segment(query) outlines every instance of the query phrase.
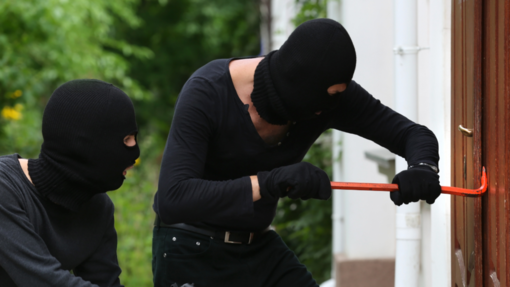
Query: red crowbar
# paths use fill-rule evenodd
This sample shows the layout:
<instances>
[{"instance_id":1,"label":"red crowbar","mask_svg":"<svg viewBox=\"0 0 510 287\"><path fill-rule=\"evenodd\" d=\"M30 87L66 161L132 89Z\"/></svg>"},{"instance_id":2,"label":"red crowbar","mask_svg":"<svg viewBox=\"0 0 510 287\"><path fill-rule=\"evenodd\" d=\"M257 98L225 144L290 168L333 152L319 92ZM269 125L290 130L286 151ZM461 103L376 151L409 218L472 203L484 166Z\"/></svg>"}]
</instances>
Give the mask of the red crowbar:
<instances>
[{"instance_id":1,"label":"red crowbar","mask_svg":"<svg viewBox=\"0 0 510 287\"><path fill-rule=\"evenodd\" d=\"M387 191L391 192L398 191L398 184L389 184L367 183L336 182L331 182L332 189L360 190L383 191ZM442 193L447 194L463 196L474 197L481 196L486 192L487 188L487 178L486 174L485 167L483 167L481 181L481 186L477 189L469 189L453 187L442 186L441 189Z\"/></svg>"}]
</instances>

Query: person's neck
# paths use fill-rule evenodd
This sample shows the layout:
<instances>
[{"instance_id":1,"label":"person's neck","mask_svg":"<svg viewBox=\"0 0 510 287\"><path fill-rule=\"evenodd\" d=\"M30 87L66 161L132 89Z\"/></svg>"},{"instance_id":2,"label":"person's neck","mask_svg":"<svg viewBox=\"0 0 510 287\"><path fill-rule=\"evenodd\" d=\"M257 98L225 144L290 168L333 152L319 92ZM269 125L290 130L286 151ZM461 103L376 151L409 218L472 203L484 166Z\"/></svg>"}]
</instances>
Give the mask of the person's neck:
<instances>
[{"instance_id":1,"label":"person's neck","mask_svg":"<svg viewBox=\"0 0 510 287\"><path fill-rule=\"evenodd\" d=\"M229 67L230 72L233 84L239 98L245 105L249 105L248 111L253 122L258 131L260 128L265 129L266 126L273 126L261 118L255 107L252 102L251 95L253 91L254 87L254 79L255 71L258 65L263 58L263 57L254 58L234 60L230 62Z\"/></svg>"},{"instance_id":2,"label":"person's neck","mask_svg":"<svg viewBox=\"0 0 510 287\"><path fill-rule=\"evenodd\" d=\"M253 90L254 86L254 77L257 66L264 57L255 58L234 60L230 62L229 67L230 72L234 87L239 97L244 104L248 104L252 106L251 98L251 94Z\"/></svg>"},{"instance_id":3,"label":"person's neck","mask_svg":"<svg viewBox=\"0 0 510 287\"><path fill-rule=\"evenodd\" d=\"M33 183L28 171L28 159L24 159L20 158L18 160L23 171L28 180L33 184Z\"/></svg>"},{"instance_id":4,"label":"person's neck","mask_svg":"<svg viewBox=\"0 0 510 287\"><path fill-rule=\"evenodd\" d=\"M263 58L259 58L243 59L231 61L229 67L230 72L234 87L240 100L246 105L249 105L248 111L254 126L260 136L266 143L275 144L279 142L288 130L290 123L286 125L274 125L269 123L260 116L252 102L251 95L254 88L254 77L257 66Z\"/></svg>"}]
</instances>

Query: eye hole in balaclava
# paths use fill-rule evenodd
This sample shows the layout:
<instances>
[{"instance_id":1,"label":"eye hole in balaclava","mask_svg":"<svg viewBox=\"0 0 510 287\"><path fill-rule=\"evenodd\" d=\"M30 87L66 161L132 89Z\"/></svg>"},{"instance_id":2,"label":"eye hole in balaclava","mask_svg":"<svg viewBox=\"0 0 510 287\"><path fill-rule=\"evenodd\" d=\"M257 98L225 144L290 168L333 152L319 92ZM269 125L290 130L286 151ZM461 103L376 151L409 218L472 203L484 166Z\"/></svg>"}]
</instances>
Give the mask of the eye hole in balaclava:
<instances>
[{"instance_id":1,"label":"eye hole in balaclava","mask_svg":"<svg viewBox=\"0 0 510 287\"><path fill-rule=\"evenodd\" d=\"M297 120L308 120L316 118L329 112L333 110L337 107L343 92L337 92L333 94L329 94L328 92L323 93L323 94L315 96L315 100L310 102L307 109L302 109L302 111L296 119Z\"/></svg>"},{"instance_id":2,"label":"eye hole in balaclava","mask_svg":"<svg viewBox=\"0 0 510 287\"><path fill-rule=\"evenodd\" d=\"M344 83L340 83L342 84L337 84L330 86L327 90L325 94L322 98L323 98L327 99L321 104L323 109L320 111L326 113L336 108L338 105L340 101L342 96L347 88L348 84Z\"/></svg>"},{"instance_id":3,"label":"eye hole in balaclava","mask_svg":"<svg viewBox=\"0 0 510 287\"><path fill-rule=\"evenodd\" d=\"M124 143L126 147L131 148L135 147L137 144L137 134L129 134L131 135L127 135L124 139Z\"/></svg>"}]
</instances>

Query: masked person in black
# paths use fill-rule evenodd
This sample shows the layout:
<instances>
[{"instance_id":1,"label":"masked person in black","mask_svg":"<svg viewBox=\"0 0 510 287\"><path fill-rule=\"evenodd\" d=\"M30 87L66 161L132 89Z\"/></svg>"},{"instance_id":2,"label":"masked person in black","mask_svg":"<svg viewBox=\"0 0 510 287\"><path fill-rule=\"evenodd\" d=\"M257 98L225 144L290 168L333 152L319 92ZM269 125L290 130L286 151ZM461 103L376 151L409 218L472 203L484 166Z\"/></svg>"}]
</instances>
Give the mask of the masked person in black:
<instances>
[{"instance_id":1,"label":"masked person in black","mask_svg":"<svg viewBox=\"0 0 510 287\"><path fill-rule=\"evenodd\" d=\"M154 230L153 247L153 269L155 286L177 286L194 283L196 287L217 286L227 287L250 286L318 286L311 275L275 232L268 229L274 217L278 199L284 197L303 200L314 199L327 200L331 194L330 180L324 171L308 163L301 162L309 148L322 133L331 128L359 135L375 142L406 159L411 168L398 174L393 181L400 185L400 191L391 194L391 199L398 205L423 199L432 204L441 192L436 168L439 160L437 140L430 130L411 121L382 104L352 79L356 63L356 52L347 31L337 22L327 19L318 19L306 22L296 28L281 48L263 57L214 60L196 71L183 87L178 100L162 163L158 191L155 198L154 209L158 216Z\"/></svg>"},{"instance_id":2,"label":"masked person in black","mask_svg":"<svg viewBox=\"0 0 510 287\"><path fill-rule=\"evenodd\" d=\"M116 255L117 239L114 223L114 205L105 192L117 189L122 185L127 171L139 156L139 148L136 142L137 126L132 102L125 93L113 85L97 80L73 80L62 85L54 91L44 111L42 126L43 142L38 159L23 159L17 154L0 157L0 287L65 286L81 287L102 286L121 286L119 276L121 272Z\"/></svg>"}]
</instances>

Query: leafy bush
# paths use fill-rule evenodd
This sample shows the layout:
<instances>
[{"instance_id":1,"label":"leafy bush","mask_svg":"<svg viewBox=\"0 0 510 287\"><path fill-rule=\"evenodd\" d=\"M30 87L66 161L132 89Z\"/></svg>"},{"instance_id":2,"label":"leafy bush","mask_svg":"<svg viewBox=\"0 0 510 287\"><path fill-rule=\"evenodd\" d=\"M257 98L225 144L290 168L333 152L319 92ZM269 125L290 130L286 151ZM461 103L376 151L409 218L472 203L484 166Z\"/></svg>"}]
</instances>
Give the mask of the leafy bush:
<instances>
[{"instance_id":1,"label":"leafy bush","mask_svg":"<svg viewBox=\"0 0 510 287\"><path fill-rule=\"evenodd\" d=\"M18 0L14 1L0 1L0 154L20 153L22 157L37 158L42 141L41 122L44 105L54 89L64 82L78 78L96 78L115 84L126 92L134 101L140 130L141 162L131 171L121 189L109 193L116 207L115 211L119 262L123 271L120 281L127 286L152 286L151 256L153 213L152 208L153 196L156 191L160 162L178 94L186 79L198 68L212 59L259 54L259 9L257 0L111 0ZM331 244L331 201L296 201L284 200L280 204L275 226L289 246L309 268L318 280L327 279L330 270ZM330 172L327 144L326 140L314 146L305 159ZM303 12L302 17L315 17L315 12ZM317 6L303 5L304 9Z\"/></svg>"}]
</instances>

